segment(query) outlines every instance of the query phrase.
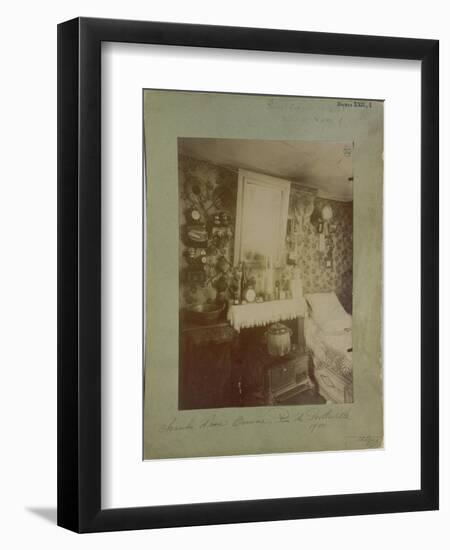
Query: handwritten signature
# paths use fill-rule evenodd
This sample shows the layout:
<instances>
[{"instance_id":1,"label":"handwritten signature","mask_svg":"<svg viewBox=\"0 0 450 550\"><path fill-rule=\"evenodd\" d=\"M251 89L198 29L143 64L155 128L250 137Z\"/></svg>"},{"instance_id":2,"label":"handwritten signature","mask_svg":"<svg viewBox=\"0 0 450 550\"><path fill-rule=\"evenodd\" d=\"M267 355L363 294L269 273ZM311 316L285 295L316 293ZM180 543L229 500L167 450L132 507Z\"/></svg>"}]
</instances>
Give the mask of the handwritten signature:
<instances>
[{"instance_id":1,"label":"handwritten signature","mask_svg":"<svg viewBox=\"0 0 450 550\"><path fill-rule=\"evenodd\" d=\"M349 420L350 416L350 410L336 411L329 409L324 411L316 409L300 412L293 412L288 409L280 408L276 408L269 411L260 416L253 416L241 414L233 418L224 418L217 414L213 414L206 417L191 417L188 421L175 416L166 424L161 425L159 431L163 433L169 433L196 430L201 430L231 428L244 428L248 426L278 424L285 424L302 423L307 424L310 432L325 428L332 423Z\"/></svg>"}]
</instances>

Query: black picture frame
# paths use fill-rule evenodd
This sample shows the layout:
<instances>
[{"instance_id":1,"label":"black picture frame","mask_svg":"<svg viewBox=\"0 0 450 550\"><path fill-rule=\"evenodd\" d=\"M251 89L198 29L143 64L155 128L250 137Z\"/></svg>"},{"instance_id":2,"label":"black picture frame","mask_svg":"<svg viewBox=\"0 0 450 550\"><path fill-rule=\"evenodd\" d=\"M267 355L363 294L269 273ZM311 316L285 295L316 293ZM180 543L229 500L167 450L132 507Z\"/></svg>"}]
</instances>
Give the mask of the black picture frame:
<instances>
[{"instance_id":1,"label":"black picture frame","mask_svg":"<svg viewBox=\"0 0 450 550\"><path fill-rule=\"evenodd\" d=\"M439 480L438 355L439 304L438 300L439 162L439 41L431 40L246 28L84 18L78 18L58 25L58 525L77 532L90 532L246 522L432 510L438 509ZM101 510L101 136L101 45L103 41L367 57L421 60L421 490L176 505Z\"/></svg>"}]
</instances>

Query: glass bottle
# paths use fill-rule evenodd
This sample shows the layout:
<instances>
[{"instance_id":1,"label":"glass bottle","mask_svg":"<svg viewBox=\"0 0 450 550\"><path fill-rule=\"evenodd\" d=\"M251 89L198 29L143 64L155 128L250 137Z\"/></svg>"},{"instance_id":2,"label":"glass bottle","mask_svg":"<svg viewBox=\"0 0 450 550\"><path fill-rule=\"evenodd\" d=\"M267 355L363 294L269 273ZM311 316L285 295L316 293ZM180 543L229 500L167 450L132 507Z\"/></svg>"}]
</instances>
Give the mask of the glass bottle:
<instances>
[{"instance_id":1,"label":"glass bottle","mask_svg":"<svg viewBox=\"0 0 450 550\"><path fill-rule=\"evenodd\" d=\"M243 262L242 265L242 270L241 289L241 301L245 301L245 294L247 287L248 284L247 277L245 262Z\"/></svg>"}]
</instances>

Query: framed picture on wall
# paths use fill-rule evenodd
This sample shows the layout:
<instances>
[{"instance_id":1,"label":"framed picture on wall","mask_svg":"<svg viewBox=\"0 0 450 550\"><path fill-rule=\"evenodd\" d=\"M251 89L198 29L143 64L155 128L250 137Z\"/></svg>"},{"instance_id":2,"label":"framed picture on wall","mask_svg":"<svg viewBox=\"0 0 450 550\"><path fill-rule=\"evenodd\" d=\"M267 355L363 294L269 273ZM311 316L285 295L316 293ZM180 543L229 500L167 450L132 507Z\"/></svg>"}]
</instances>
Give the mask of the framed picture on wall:
<instances>
[{"instance_id":1,"label":"framed picture on wall","mask_svg":"<svg viewBox=\"0 0 450 550\"><path fill-rule=\"evenodd\" d=\"M58 201L59 212L58 524L78 532L85 532L437 509L438 505L438 41L242 28L80 18L60 24L58 31Z\"/></svg>"}]
</instances>

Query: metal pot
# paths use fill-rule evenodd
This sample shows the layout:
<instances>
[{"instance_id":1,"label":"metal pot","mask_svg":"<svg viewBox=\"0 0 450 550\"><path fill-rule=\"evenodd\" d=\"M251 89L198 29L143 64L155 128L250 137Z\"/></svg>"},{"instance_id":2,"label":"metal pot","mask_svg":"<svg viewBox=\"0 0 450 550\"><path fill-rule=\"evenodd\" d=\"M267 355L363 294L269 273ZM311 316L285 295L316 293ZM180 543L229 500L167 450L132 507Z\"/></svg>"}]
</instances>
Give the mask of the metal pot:
<instances>
[{"instance_id":1,"label":"metal pot","mask_svg":"<svg viewBox=\"0 0 450 550\"><path fill-rule=\"evenodd\" d=\"M272 356L281 357L289 353L291 349L291 340L292 330L286 326L280 323L276 323L271 325L265 333L265 337L268 353Z\"/></svg>"},{"instance_id":2,"label":"metal pot","mask_svg":"<svg viewBox=\"0 0 450 550\"><path fill-rule=\"evenodd\" d=\"M191 305L186 308L187 317L190 322L197 324L205 325L212 324L218 321L218 320L225 308L225 304L204 303L204 304Z\"/></svg>"}]
</instances>

